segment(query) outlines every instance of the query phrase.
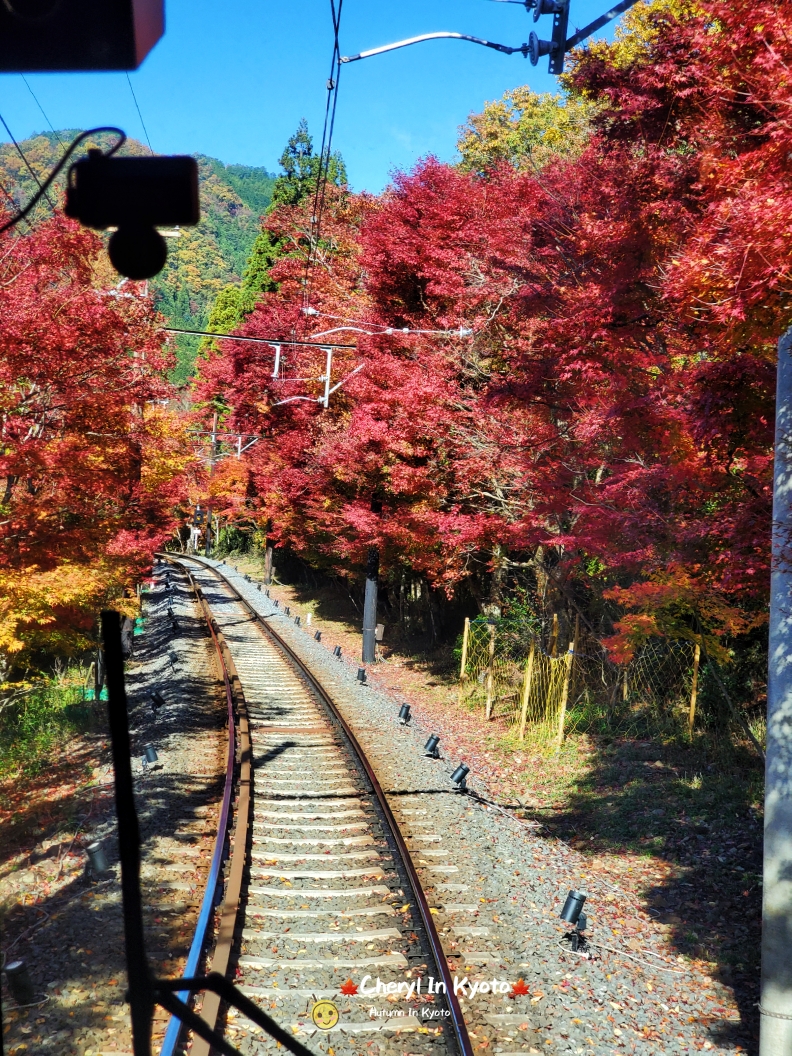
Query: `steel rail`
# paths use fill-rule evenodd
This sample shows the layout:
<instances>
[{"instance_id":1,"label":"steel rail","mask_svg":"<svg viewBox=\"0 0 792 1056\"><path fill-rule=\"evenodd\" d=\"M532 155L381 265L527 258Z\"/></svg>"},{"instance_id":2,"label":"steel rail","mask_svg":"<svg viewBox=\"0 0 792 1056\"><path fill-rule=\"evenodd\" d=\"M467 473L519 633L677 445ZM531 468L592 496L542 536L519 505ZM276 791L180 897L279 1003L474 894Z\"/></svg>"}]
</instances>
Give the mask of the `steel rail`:
<instances>
[{"instance_id":1,"label":"steel rail","mask_svg":"<svg viewBox=\"0 0 792 1056\"><path fill-rule=\"evenodd\" d=\"M212 915L220 873L224 858L225 840L228 824L233 786L236 755L236 734L232 686L222 649L211 620L211 614L199 587L195 582L189 570L165 555L161 555L171 564L184 570L205 618L215 649L215 657L223 679L228 710L228 750L225 783L214 851L193 939L183 973L187 978L196 975ZM183 1024L176 1016L172 1015L165 1033L159 1056L172 1056L179 1039ZM188 1001L189 993L182 990L176 996L183 1002Z\"/></svg>"},{"instance_id":2,"label":"steel rail","mask_svg":"<svg viewBox=\"0 0 792 1056\"><path fill-rule=\"evenodd\" d=\"M341 729L368 780L406 871L428 940L438 973L446 987L446 997L457 1047L461 1056L474 1056L473 1049L454 988L454 980L446 959L418 873L383 790L356 736L326 689L283 638L266 621L218 568L201 558L191 555L177 560L181 564L185 559L196 563L214 573L233 593L235 597L247 610L262 630L266 632L292 661L311 685Z\"/></svg>"},{"instance_id":3,"label":"steel rail","mask_svg":"<svg viewBox=\"0 0 792 1056\"><path fill-rule=\"evenodd\" d=\"M140 831L134 796L130 752L130 740L121 633L121 617L117 611L108 610L101 612L102 636L105 650L108 693L108 715L115 780L115 795L128 987L126 996L130 1009L134 1056L151 1056L151 1035L154 1007L160 1005L192 1029L196 1036L209 1042L224 1056L243 1056L224 1037L211 1029L205 1021L176 996L177 992L210 991L238 1009L295 1056L313 1056L312 1052L281 1028L279 1024L250 1001L226 978L216 973L203 977L173 980L153 978L148 961L144 936L140 882Z\"/></svg>"},{"instance_id":4,"label":"steel rail","mask_svg":"<svg viewBox=\"0 0 792 1056\"><path fill-rule=\"evenodd\" d=\"M220 646L231 683L238 716L240 766L233 846L230 851L230 867L213 956L210 975L225 978L231 957L239 912L242 901L242 889L247 856L247 848L252 802L252 748L246 702L238 673L226 641L202 593L201 600ZM211 991L205 997L202 1008L202 1016L214 1031L222 999L221 991ZM209 1056L210 1044L205 1038L194 1039L191 1056Z\"/></svg>"}]
</instances>

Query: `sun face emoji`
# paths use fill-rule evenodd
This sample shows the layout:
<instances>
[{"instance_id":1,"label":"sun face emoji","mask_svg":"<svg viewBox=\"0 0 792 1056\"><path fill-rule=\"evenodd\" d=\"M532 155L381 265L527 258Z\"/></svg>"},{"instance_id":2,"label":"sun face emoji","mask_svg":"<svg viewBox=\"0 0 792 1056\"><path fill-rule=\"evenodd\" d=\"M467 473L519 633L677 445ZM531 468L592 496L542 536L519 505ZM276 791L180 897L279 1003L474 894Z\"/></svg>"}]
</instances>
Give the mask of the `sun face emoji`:
<instances>
[{"instance_id":1,"label":"sun face emoji","mask_svg":"<svg viewBox=\"0 0 792 1056\"><path fill-rule=\"evenodd\" d=\"M314 1023L319 1029L328 1030L332 1029L339 1021L339 1012L337 1006L332 1002L328 1000L321 1000L313 1005L311 1012L311 1018Z\"/></svg>"}]
</instances>

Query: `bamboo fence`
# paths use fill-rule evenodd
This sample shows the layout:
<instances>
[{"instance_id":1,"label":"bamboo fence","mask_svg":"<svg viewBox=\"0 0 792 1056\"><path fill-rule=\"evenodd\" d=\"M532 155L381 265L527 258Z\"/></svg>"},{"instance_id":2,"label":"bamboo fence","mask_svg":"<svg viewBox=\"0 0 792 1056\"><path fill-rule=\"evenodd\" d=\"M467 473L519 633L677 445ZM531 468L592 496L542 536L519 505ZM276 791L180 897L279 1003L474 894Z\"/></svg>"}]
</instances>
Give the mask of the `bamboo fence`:
<instances>
[{"instance_id":1,"label":"bamboo fence","mask_svg":"<svg viewBox=\"0 0 792 1056\"><path fill-rule=\"evenodd\" d=\"M558 654L558 624L555 620L546 647L526 622L484 617L465 621L458 690L460 702L472 708L481 708L487 721L499 722L513 732L521 743L528 741L540 748L558 750L572 732L619 732L624 735L673 736L685 731L690 738L696 729L701 651L697 642L650 639L627 665L613 665L597 642L581 636L578 619L566 650Z\"/></svg>"}]
</instances>

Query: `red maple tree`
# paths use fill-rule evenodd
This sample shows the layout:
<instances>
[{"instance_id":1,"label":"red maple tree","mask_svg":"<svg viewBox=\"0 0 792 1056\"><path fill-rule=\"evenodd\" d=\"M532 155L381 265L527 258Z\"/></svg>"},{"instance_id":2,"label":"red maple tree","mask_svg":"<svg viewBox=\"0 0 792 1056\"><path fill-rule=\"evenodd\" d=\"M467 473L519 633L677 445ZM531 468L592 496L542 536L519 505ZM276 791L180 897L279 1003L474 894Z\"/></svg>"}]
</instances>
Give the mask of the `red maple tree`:
<instances>
[{"instance_id":1,"label":"red maple tree","mask_svg":"<svg viewBox=\"0 0 792 1056\"><path fill-rule=\"evenodd\" d=\"M169 364L151 302L135 284L108 287L97 274L101 240L69 221L56 217L26 233L14 229L0 239L0 382L2 538L0 542L0 649L7 667L9 658L43 648L65 654L86 647L101 605L121 604L151 560L152 551L170 532L173 505L179 493L180 452L168 411L162 404L170 392L164 373Z\"/></svg>"},{"instance_id":2,"label":"red maple tree","mask_svg":"<svg viewBox=\"0 0 792 1056\"><path fill-rule=\"evenodd\" d=\"M598 102L592 139L580 158L550 163L539 176L501 166L480 177L428 158L377 200L332 188L309 297L314 316L301 313L304 260L312 233L308 207L273 213L267 224L293 248L273 273L280 289L264 296L243 330L250 335L309 337L343 325L358 349L337 352L334 379L365 363L325 410L307 401L278 404L287 395L319 395L319 386L273 379L271 358L255 346L226 344L202 369L202 395L226 400L236 427L267 436L251 453L242 512L272 525L273 536L316 565L350 575L359 569L371 544L378 546L386 576L403 567L450 593L464 580L482 601L487 577L514 564L533 567L566 589L571 582L599 620L604 592L642 617L621 622L611 645L624 656L646 628L646 606L680 608L707 618L717 631L734 633L762 619L767 604L775 341L788 321L792 192L788 172L792 13L769 2L711 2L704 6L675 5L653 17L651 31L630 50L603 43L580 51L566 82L570 90ZM288 377L318 377L324 365L316 350L289 350Z\"/></svg>"}]
</instances>

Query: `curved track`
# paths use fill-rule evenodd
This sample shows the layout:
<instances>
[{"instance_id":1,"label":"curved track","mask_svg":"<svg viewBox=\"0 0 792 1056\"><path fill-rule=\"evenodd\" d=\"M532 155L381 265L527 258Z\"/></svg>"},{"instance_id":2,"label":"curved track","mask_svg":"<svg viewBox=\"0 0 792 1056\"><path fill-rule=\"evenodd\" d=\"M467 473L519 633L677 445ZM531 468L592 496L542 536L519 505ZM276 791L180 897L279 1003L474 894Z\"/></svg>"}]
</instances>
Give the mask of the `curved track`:
<instances>
[{"instance_id":1,"label":"curved track","mask_svg":"<svg viewBox=\"0 0 792 1056\"><path fill-rule=\"evenodd\" d=\"M338 1056L362 1053L373 1039L381 1052L472 1054L471 1043L453 990L452 977L412 860L371 765L329 695L268 623L264 622L218 570L198 559L168 557L169 562L187 570L220 651L237 718L238 794L225 873L225 895L211 967L224 973L236 962L236 984L289 1031L317 1052L331 1045ZM244 1053L259 1053L270 1041L248 1022L230 1016L225 1025L226 1037ZM339 1010L338 1022L325 1029L311 1017L316 1001L332 1001ZM202 1014L211 1022L218 1019L219 1004L207 995ZM208 1056L208 1047L196 1038L191 1056ZM368 991L354 993L345 981L353 979ZM426 993L430 977L440 993Z\"/></svg>"}]
</instances>

